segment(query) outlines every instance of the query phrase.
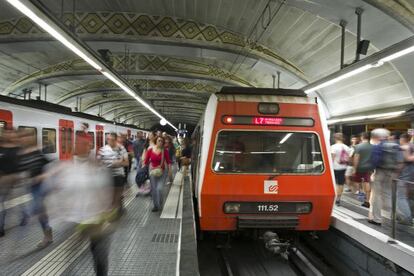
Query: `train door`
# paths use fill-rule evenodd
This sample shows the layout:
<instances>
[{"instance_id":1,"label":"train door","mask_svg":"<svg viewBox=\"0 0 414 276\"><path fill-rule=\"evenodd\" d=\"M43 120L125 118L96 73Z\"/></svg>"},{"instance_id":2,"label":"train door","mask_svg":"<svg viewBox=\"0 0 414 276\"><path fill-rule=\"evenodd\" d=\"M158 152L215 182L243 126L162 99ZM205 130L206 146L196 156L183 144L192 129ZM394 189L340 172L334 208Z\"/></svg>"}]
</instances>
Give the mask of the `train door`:
<instances>
[{"instance_id":1,"label":"train door","mask_svg":"<svg viewBox=\"0 0 414 276\"><path fill-rule=\"evenodd\" d=\"M104 127L101 125L96 125L96 153L98 153L100 148L102 148L104 145Z\"/></svg>"},{"instance_id":2,"label":"train door","mask_svg":"<svg viewBox=\"0 0 414 276\"><path fill-rule=\"evenodd\" d=\"M11 111L0 109L0 130L6 128L12 128L13 126L13 115Z\"/></svg>"},{"instance_id":3,"label":"train door","mask_svg":"<svg viewBox=\"0 0 414 276\"><path fill-rule=\"evenodd\" d=\"M59 159L62 160L67 160L72 158L73 154L73 150L74 130L74 125L73 121L61 119L59 121Z\"/></svg>"}]
</instances>

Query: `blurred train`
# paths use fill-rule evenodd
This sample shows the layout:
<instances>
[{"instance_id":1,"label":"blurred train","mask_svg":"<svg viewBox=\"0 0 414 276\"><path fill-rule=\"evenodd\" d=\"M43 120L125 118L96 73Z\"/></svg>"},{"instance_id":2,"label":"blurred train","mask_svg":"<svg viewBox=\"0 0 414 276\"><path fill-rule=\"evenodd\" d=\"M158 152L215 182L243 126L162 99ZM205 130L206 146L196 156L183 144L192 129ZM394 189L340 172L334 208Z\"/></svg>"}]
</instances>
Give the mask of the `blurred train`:
<instances>
[{"instance_id":1,"label":"blurred train","mask_svg":"<svg viewBox=\"0 0 414 276\"><path fill-rule=\"evenodd\" d=\"M244 88L240 87L225 87L219 92L211 95L204 113L193 134L193 149L192 168L193 186L198 218L199 231L234 231L242 229L288 229L301 231L310 230L328 230L335 195L333 173L330 163L328 132L316 98L309 98L302 90Z\"/></svg>"},{"instance_id":2,"label":"blurred train","mask_svg":"<svg viewBox=\"0 0 414 276\"><path fill-rule=\"evenodd\" d=\"M79 112L72 112L70 108L39 100L22 100L4 96L0 96L0 129L7 128L25 129L29 131L33 131L36 135L38 145L47 156L52 159L67 160L73 157L74 151L75 139L81 130L80 125L84 122L89 124L89 135L91 138L91 154L96 154L99 149L105 144L105 137L107 133L113 132L125 134L129 137L136 135L139 129L132 125L116 124L99 117Z\"/></svg>"}]
</instances>

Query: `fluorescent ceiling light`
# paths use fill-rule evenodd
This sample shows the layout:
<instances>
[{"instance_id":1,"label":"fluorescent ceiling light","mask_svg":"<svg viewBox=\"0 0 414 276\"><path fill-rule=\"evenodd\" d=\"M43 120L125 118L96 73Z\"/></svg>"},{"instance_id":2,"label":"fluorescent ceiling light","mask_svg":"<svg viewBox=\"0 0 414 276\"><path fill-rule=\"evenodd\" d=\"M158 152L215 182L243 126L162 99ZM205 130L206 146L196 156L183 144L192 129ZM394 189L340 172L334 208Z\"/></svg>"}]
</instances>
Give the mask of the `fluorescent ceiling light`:
<instances>
[{"instance_id":1,"label":"fluorescent ceiling light","mask_svg":"<svg viewBox=\"0 0 414 276\"><path fill-rule=\"evenodd\" d=\"M368 64L363 66L349 72L332 79L316 86L305 90L305 93L308 94L319 89L329 86L340 81L348 78L363 72L373 67L371 64Z\"/></svg>"},{"instance_id":2,"label":"fluorescent ceiling light","mask_svg":"<svg viewBox=\"0 0 414 276\"><path fill-rule=\"evenodd\" d=\"M395 53L388 56L384 58L380 59L380 62L387 62L395 59L407 54L414 52L414 46L412 46L408 48Z\"/></svg>"},{"instance_id":3,"label":"fluorescent ceiling light","mask_svg":"<svg viewBox=\"0 0 414 276\"><path fill-rule=\"evenodd\" d=\"M283 139L278 143L280 144L284 144L282 143L286 142L286 140L294 133L289 133L285 135Z\"/></svg>"},{"instance_id":4,"label":"fluorescent ceiling light","mask_svg":"<svg viewBox=\"0 0 414 276\"><path fill-rule=\"evenodd\" d=\"M340 119L327 120L328 125L329 124L333 124L341 122L357 121L362 120L369 119L373 119L385 117L393 117L398 116L406 112L404 111L397 111L393 112L383 113L369 115L355 116L351 117L347 117Z\"/></svg>"},{"instance_id":5,"label":"fluorescent ceiling light","mask_svg":"<svg viewBox=\"0 0 414 276\"><path fill-rule=\"evenodd\" d=\"M17 9L24 14L38 25L47 32L63 44L73 52L77 55L83 59L95 69L101 71L102 67L99 65L74 45L70 42L56 30L33 12L26 6L17 0L6 0Z\"/></svg>"},{"instance_id":6,"label":"fluorescent ceiling light","mask_svg":"<svg viewBox=\"0 0 414 276\"><path fill-rule=\"evenodd\" d=\"M125 92L131 96L149 110L161 119L166 121L173 129L177 130L177 128L141 98L136 95L134 91L125 84L121 79L111 72L107 72L103 70L104 65L99 65L99 60L94 62L93 58L89 57L89 54L86 50L86 53L72 43L66 38L57 30L40 17L28 7L19 0L7 0L8 2L47 32L52 36L63 44L73 52L89 64L95 69L101 72L105 76L121 88Z\"/></svg>"}]
</instances>

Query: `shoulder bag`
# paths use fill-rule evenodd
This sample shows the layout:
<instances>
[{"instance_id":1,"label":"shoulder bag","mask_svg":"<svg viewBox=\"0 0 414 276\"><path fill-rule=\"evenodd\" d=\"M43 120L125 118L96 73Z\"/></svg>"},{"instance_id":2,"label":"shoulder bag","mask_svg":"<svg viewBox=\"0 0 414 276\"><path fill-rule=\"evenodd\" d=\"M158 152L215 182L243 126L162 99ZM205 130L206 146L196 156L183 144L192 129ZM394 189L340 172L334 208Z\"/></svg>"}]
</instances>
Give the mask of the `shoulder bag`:
<instances>
[{"instance_id":1,"label":"shoulder bag","mask_svg":"<svg viewBox=\"0 0 414 276\"><path fill-rule=\"evenodd\" d=\"M164 149L162 149L162 156L160 166L155 168L151 168L149 175L155 177L161 177L163 174L163 170L162 166L164 162Z\"/></svg>"}]
</instances>

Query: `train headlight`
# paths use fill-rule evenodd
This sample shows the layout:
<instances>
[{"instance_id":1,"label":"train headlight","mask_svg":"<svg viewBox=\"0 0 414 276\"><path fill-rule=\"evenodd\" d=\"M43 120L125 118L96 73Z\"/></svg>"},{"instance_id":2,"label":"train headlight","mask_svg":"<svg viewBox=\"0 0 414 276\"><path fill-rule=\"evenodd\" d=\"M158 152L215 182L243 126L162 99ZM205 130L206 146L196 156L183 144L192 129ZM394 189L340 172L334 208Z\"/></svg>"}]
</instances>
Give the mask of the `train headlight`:
<instances>
[{"instance_id":1,"label":"train headlight","mask_svg":"<svg viewBox=\"0 0 414 276\"><path fill-rule=\"evenodd\" d=\"M311 203L297 203L296 206L296 213L302 213L302 214L306 213L310 213L312 208L312 207Z\"/></svg>"},{"instance_id":2,"label":"train headlight","mask_svg":"<svg viewBox=\"0 0 414 276\"><path fill-rule=\"evenodd\" d=\"M239 213L240 211L240 203L225 203L224 208L224 212L227 213Z\"/></svg>"}]
</instances>

